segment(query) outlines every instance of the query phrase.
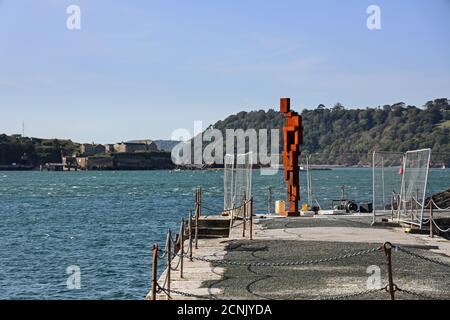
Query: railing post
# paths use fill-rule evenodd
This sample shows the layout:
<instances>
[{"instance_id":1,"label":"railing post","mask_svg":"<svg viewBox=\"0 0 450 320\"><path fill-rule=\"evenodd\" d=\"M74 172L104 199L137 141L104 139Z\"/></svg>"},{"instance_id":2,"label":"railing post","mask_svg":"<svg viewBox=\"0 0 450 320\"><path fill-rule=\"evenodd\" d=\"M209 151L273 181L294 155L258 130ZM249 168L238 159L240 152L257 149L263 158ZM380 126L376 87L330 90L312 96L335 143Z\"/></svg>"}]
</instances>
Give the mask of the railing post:
<instances>
[{"instance_id":1,"label":"railing post","mask_svg":"<svg viewBox=\"0 0 450 320\"><path fill-rule=\"evenodd\" d=\"M386 242L383 246L386 258L387 267L388 275L388 291L390 295L390 300L395 300L395 286L393 281L392 266L392 245L390 242Z\"/></svg>"},{"instance_id":2,"label":"railing post","mask_svg":"<svg viewBox=\"0 0 450 320\"><path fill-rule=\"evenodd\" d=\"M433 238L433 202L431 197L429 202L430 206L430 223L429 221L430 225L430 238Z\"/></svg>"},{"instance_id":3,"label":"railing post","mask_svg":"<svg viewBox=\"0 0 450 320\"><path fill-rule=\"evenodd\" d=\"M151 293L152 291L151 298L152 300L156 300L157 282L157 265L158 249L158 245L156 242L153 246L152 251L152 288Z\"/></svg>"},{"instance_id":4,"label":"railing post","mask_svg":"<svg viewBox=\"0 0 450 320\"><path fill-rule=\"evenodd\" d=\"M246 201L243 206L243 218L242 216L243 224L243 230L242 237L245 237L246 231L246 215L247 207L248 203Z\"/></svg>"},{"instance_id":5,"label":"railing post","mask_svg":"<svg viewBox=\"0 0 450 320\"><path fill-rule=\"evenodd\" d=\"M197 218L198 214L198 189L199 188L195 189L195 206L194 204L195 215Z\"/></svg>"},{"instance_id":6,"label":"railing post","mask_svg":"<svg viewBox=\"0 0 450 320\"><path fill-rule=\"evenodd\" d=\"M195 249L198 249L198 221L199 217L200 216L196 215L195 220Z\"/></svg>"},{"instance_id":7,"label":"railing post","mask_svg":"<svg viewBox=\"0 0 450 320\"><path fill-rule=\"evenodd\" d=\"M199 204L198 202L199 210L199 217L201 216L202 202L202 189L200 186L199 191Z\"/></svg>"},{"instance_id":8,"label":"railing post","mask_svg":"<svg viewBox=\"0 0 450 320\"><path fill-rule=\"evenodd\" d=\"M250 202L250 228L249 233L250 231L250 240L254 239L253 238L253 197L251 197Z\"/></svg>"},{"instance_id":9,"label":"railing post","mask_svg":"<svg viewBox=\"0 0 450 320\"><path fill-rule=\"evenodd\" d=\"M272 190L270 186L268 188L268 214L272 213L271 212L272 195Z\"/></svg>"},{"instance_id":10,"label":"railing post","mask_svg":"<svg viewBox=\"0 0 450 320\"><path fill-rule=\"evenodd\" d=\"M167 300L170 300L170 295L171 275L171 260L172 262L171 249L171 229L168 229L168 241L166 254L167 256L167 275L166 273L167 281Z\"/></svg>"},{"instance_id":11,"label":"railing post","mask_svg":"<svg viewBox=\"0 0 450 320\"><path fill-rule=\"evenodd\" d=\"M184 258L184 231L185 233L184 226L184 218L182 218L180 230L180 250L179 259L181 259L180 262L180 278L183 278L183 270L184 264L183 266Z\"/></svg>"},{"instance_id":12,"label":"railing post","mask_svg":"<svg viewBox=\"0 0 450 320\"><path fill-rule=\"evenodd\" d=\"M192 257L193 247L192 230L192 210L189 210L189 258L191 262L193 261Z\"/></svg>"}]
</instances>

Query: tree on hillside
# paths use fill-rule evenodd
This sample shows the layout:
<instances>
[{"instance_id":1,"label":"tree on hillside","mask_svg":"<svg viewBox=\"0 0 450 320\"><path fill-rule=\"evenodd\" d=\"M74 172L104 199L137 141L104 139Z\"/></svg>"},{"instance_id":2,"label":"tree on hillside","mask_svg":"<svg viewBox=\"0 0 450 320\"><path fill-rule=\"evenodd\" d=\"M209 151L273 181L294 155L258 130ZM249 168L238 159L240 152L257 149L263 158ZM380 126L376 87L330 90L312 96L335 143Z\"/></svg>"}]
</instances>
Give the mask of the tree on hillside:
<instances>
[{"instance_id":1,"label":"tree on hillside","mask_svg":"<svg viewBox=\"0 0 450 320\"><path fill-rule=\"evenodd\" d=\"M310 110L306 109L302 110L304 133L304 143L302 147L303 152L320 153L319 161L326 163L343 163L348 164L369 163L372 150L381 150L401 152L413 149L432 147L435 161L446 161L450 166L450 128L439 125L449 119L450 109L449 100L443 98L427 102L423 108L407 105L403 101L381 107L360 109L346 109L341 103L337 103L331 108L327 108L322 104L318 105L316 109ZM214 127L221 130L229 128L256 128L282 128L284 121L283 115L271 109L266 112L262 111L242 112L217 122ZM448 152L448 156L443 154Z\"/></svg>"}]
</instances>

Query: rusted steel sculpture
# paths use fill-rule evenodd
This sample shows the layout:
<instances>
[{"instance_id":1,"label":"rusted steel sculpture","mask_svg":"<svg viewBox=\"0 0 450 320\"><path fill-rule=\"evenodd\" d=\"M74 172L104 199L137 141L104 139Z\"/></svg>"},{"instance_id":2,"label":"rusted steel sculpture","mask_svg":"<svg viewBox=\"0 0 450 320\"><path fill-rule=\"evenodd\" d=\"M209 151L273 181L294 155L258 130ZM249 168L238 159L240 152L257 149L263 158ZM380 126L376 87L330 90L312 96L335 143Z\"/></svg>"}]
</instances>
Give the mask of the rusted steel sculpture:
<instances>
[{"instance_id":1,"label":"rusted steel sculpture","mask_svg":"<svg viewBox=\"0 0 450 320\"><path fill-rule=\"evenodd\" d=\"M298 204L300 199L299 172L299 164L300 146L303 142L303 129L301 116L296 112L290 110L290 98L282 98L280 101L280 112L285 114L286 121L283 130L283 154L284 176L287 186L287 195L289 206L288 210L285 214L288 216L299 216L299 208Z\"/></svg>"}]
</instances>

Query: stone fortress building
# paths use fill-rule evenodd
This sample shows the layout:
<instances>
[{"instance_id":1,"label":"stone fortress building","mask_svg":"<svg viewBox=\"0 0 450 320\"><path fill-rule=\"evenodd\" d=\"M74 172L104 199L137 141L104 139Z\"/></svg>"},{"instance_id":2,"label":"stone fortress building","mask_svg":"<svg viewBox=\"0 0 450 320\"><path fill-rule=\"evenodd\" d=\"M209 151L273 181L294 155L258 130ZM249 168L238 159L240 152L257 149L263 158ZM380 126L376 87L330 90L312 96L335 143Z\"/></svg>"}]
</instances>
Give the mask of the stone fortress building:
<instances>
[{"instance_id":1,"label":"stone fortress building","mask_svg":"<svg viewBox=\"0 0 450 320\"><path fill-rule=\"evenodd\" d=\"M105 170L126 169L130 170L139 169L167 169L173 166L169 153L159 151L157 145L151 140L147 139L145 140L134 140L125 142L121 142L113 144L105 144L85 143L80 146L80 154L76 156L76 162L79 169L84 170Z\"/></svg>"}]
</instances>

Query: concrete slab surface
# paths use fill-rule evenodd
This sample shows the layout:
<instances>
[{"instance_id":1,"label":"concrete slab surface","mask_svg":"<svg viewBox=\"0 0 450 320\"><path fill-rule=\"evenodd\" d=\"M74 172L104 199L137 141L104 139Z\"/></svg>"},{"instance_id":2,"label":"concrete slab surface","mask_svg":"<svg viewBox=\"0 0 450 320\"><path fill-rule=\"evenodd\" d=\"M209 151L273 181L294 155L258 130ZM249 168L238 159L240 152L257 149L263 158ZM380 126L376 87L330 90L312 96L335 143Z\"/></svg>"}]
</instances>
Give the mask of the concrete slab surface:
<instances>
[{"instance_id":1,"label":"concrete slab surface","mask_svg":"<svg viewBox=\"0 0 450 320\"><path fill-rule=\"evenodd\" d=\"M338 296L367 291L368 284L379 284L384 287L387 283L387 272L384 252L380 250L363 255L339 260L314 264L277 267L273 266L243 266L238 263L283 262L290 262L320 259L339 256L381 246L384 242L389 241L427 258L440 261L450 266L450 241L437 237L431 239L426 235L405 233L401 227L371 226L372 219L371 215L352 216L332 216L289 218L270 217L255 219L253 241L248 238L248 224L245 238L242 237L242 221L236 221L228 239L203 239L199 241L199 248L193 252L195 256L236 262L236 265L224 265L220 263L199 261L189 262L185 260L184 279L179 279L178 272L172 271L171 289L186 292L197 297L187 297L182 295L172 294L172 299L328 299L337 297L341 299L389 299L385 290L353 297L340 297ZM396 292L397 299L450 299L450 268L394 250L392 258L394 281L399 288L407 289L420 294L415 296L404 292ZM164 284L165 272L161 276L159 282ZM166 299L165 294L159 294L158 299Z\"/></svg>"}]
</instances>

